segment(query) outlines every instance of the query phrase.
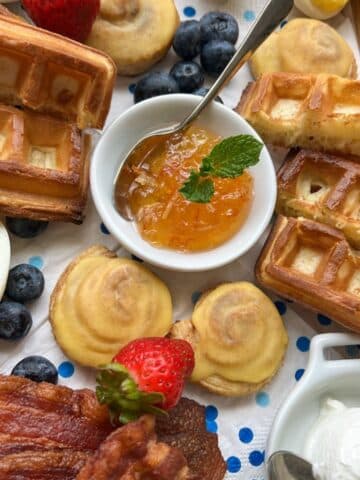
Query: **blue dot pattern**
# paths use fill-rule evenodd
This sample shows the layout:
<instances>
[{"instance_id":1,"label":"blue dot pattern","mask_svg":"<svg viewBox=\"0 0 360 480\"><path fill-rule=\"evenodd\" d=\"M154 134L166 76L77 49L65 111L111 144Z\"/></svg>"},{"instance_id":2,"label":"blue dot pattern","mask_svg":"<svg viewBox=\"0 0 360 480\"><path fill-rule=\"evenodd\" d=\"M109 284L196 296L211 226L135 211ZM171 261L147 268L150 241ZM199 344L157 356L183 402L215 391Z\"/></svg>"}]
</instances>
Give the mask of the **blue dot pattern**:
<instances>
[{"instance_id":1,"label":"blue dot pattern","mask_svg":"<svg viewBox=\"0 0 360 480\"><path fill-rule=\"evenodd\" d=\"M332 322L332 320L326 316L321 314L318 314L317 317L319 323L324 326L329 326Z\"/></svg>"},{"instance_id":2,"label":"blue dot pattern","mask_svg":"<svg viewBox=\"0 0 360 480\"><path fill-rule=\"evenodd\" d=\"M108 229L107 228L104 223L101 223L100 228L101 232L105 235L109 235L110 233Z\"/></svg>"},{"instance_id":3,"label":"blue dot pattern","mask_svg":"<svg viewBox=\"0 0 360 480\"><path fill-rule=\"evenodd\" d=\"M208 405L205 410L206 420L210 421L214 421L217 419L218 415L218 410L215 406L211 405Z\"/></svg>"},{"instance_id":4,"label":"blue dot pattern","mask_svg":"<svg viewBox=\"0 0 360 480\"><path fill-rule=\"evenodd\" d=\"M295 377L296 381L299 381L302 377L305 371L304 369L298 369L295 373Z\"/></svg>"},{"instance_id":5,"label":"blue dot pattern","mask_svg":"<svg viewBox=\"0 0 360 480\"><path fill-rule=\"evenodd\" d=\"M299 351L300 350L302 352L308 352L310 347L310 342L309 338L302 336L297 339L296 345Z\"/></svg>"},{"instance_id":6,"label":"blue dot pattern","mask_svg":"<svg viewBox=\"0 0 360 480\"><path fill-rule=\"evenodd\" d=\"M246 444L251 443L254 437L253 431L249 428L247 427L243 427L245 428L241 428L239 432L239 438L241 442Z\"/></svg>"},{"instance_id":7,"label":"blue dot pattern","mask_svg":"<svg viewBox=\"0 0 360 480\"><path fill-rule=\"evenodd\" d=\"M44 262L42 258L43 257L38 256L34 256L30 258L28 262L29 264L39 269L43 268Z\"/></svg>"},{"instance_id":8,"label":"blue dot pattern","mask_svg":"<svg viewBox=\"0 0 360 480\"><path fill-rule=\"evenodd\" d=\"M214 421L210 421L206 420L206 428L208 432L213 433L217 433L218 427L217 423Z\"/></svg>"},{"instance_id":9,"label":"blue dot pattern","mask_svg":"<svg viewBox=\"0 0 360 480\"><path fill-rule=\"evenodd\" d=\"M265 452L256 451L252 451L249 456L249 461L252 466L257 467L261 465L264 462Z\"/></svg>"},{"instance_id":10,"label":"blue dot pattern","mask_svg":"<svg viewBox=\"0 0 360 480\"><path fill-rule=\"evenodd\" d=\"M239 458L234 456L232 456L227 459L227 468L229 473L236 473L240 471L241 469L241 462Z\"/></svg>"},{"instance_id":11,"label":"blue dot pattern","mask_svg":"<svg viewBox=\"0 0 360 480\"><path fill-rule=\"evenodd\" d=\"M286 304L282 301L275 301L275 305L278 310L279 314L281 315L285 315L287 310L287 308Z\"/></svg>"},{"instance_id":12,"label":"blue dot pattern","mask_svg":"<svg viewBox=\"0 0 360 480\"><path fill-rule=\"evenodd\" d=\"M196 11L194 7L190 6L188 6L184 8L183 12L185 16L191 18L195 16L196 15Z\"/></svg>"},{"instance_id":13,"label":"blue dot pattern","mask_svg":"<svg viewBox=\"0 0 360 480\"><path fill-rule=\"evenodd\" d=\"M212 433L216 433L218 429L218 426L215 420L217 419L218 415L218 410L215 406L211 405L210 405L206 407L205 411L206 423L207 431L211 432Z\"/></svg>"},{"instance_id":14,"label":"blue dot pattern","mask_svg":"<svg viewBox=\"0 0 360 480\"><path fill-rule=\"evenodd\" d=\"M202 294L200 291L195 291L192 295L191 297L192 301L193 304L195 305L200 298Z\"/></svg>"},{"instance_id":15,"label":"blue dot pattern","mask_svg":"<svg viewBox=\"0 0 360 480\"><path fill-rule=\"evenodd\" d=\"M254 21L256 17L255 14L255 12L251 10L246 10L244 13L243 18L244 16L245 21L250 22Z\"/></svg>"},{"instance_id":16,"label":"blue dot pattern","mask_svg":"<svg viewBox=\"0 0 360 480\"><path fill-rule=\"evenodd\" d=\"M261 407L265 408L265 407L269 406L270 402L270 398L267 392L259 392L256 396L256 404Z\"/></svg>"},{"instance_id":17,"label":"blue dot pattern","mask_svg":"<svg viewBox=\"0 0 360 480\"><path fill-rule=\"evenodd\" d=\"M136 87L136 83L131 83L133 84L129 84L128 89L131 94L134 94Z\"/></svg>"},{"instance_id":18,"label":"blue dot pattern","mask_svg":"<svg viewBox=\"0 0 360 480\"><path fill-rule=\"evenodd\" d=\"M59 365L58 370L59 375L64 378L69 378L74 374L75 370L74 366L71 362L67 361L65 361Z\"/></svg>"}]
</instances>

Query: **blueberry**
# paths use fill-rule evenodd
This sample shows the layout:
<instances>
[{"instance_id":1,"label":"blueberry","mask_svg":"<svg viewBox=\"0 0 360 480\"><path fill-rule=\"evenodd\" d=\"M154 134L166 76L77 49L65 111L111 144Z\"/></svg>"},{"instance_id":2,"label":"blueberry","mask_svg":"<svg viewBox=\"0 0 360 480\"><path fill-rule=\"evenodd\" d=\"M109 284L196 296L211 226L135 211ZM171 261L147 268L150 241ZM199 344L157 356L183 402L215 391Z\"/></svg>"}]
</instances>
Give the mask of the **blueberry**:
<instances>
[{"instance_id":1,"label":"blueberry","mask_svg":"<svg viewBox=\"0 0 360 480\"><path fill-rule=\"evenodd\" d=\"M56 368L50 361L43 357L39 356L29 356L20 361L13 369L11 373L12 375L24 377L36 382L46 382L54 384L57 384L58 380L58 373Z\"/></svg>"},{"instance_id":2,"label":"blueberry","mask_svg":"<svg viewBox=\"0 0 360 480\"><path fill-rule=\"evenodd\" d=\"M200 52L200 23L196 20L191 20L182 22L176 32L173 42L173 47L175 51L179 56L185 60L191 60L197 56Z\"/></svg>"},{"instance_id":3,"label":"blueberry","mask_svg":"<svg viewBox=\"0 0 360 480\"><path fill-rule=\"evenodd\" d=\"M170 71L170 75L175 79L179 86L180 92L189 93L193 92L196 89L200 88L204 82L204 74L202 69L200 65L195 62L191 61L180 61L175 64Z\"/></svg>"},{"instance_id":4,"label":"blueberry","mask_svg":"<svg viewBox=\"0 0 360 480\"><path fill-rule=\"evenodd\" d=\"M42 294L44 287L44 278L42 272L37 268L28 264L20 264L10 270L6 288L6 295L11 299L17 302L23 303L38 298Z\"/></svg>"},{"instance_id":5,"label":"blueberry","mask_svg":"<svg viewBox=\"0 0 360 480\"><path fill-rule=\"evenodd\" d=\"M21 339L27 335L32 325L32 318L30 313L25 306L19 303L5 301L0 304L0 338L6 340L12 341Z\"/></svg>"},{"instance_id":6,"label":"blueberry","mask_svg":"<svg viewBox=\"0 0 360 480\"><path fill-rule=\"evenodd\" d=\"M143 100L153 97L166 94L179 93L179 87L176 81L169 74L162 72L151 72L141 79L139 81L136 86L134 94L134 98L135 104Z\"/></svg>"},{"instance_id":7,"label":"blueberry","mask_svg":"<svg viewBox=\"0 0 360 480\"><path fill-rule=\"evenodd\" d=\"M202 87L192 92L193 94L197 95L204 96L208 93L209 89L210 88ZM216 101L223 104L224 103L220 96L216 96L215 98L215 102Z\"/></svg>"},{"instance_id":8,"label":"blueberry","mask_svg":"<svg viewBox=\"0 0 360 480\"><path fill-rule=\"evenodd\" d=\"M9 231L15 235L22 238L34 238L45 230L48 226L48 222L39 221L27 219L19 218L6 217L6 225Z\"/></svg>"},{"instance_id":9,"label":"blueberry","mask_svg":"<svg viewBox=\"0 0 360 480\"><path fill-rule=\"evenodd\" d=\"M223 12L209 12L202 17L200 21L200 29L201 43L204 44L214 40L225 40L235 45L239 35L239 28L236 19L230 14Z\"/></svg>"},{"instance_id":10,"label":"blueberry","mask_svg":"<svg viewBox=\"0 0 360 480\"><path fill-rule=\"evenodd\" d=\"M234 45L229 42L221 40L214 40L207 43L202 47L201 54L201 63L205 71L210 75L216 77L220 75L228 63L235 53L235 49Z\"/></svg>"}]
</instances>

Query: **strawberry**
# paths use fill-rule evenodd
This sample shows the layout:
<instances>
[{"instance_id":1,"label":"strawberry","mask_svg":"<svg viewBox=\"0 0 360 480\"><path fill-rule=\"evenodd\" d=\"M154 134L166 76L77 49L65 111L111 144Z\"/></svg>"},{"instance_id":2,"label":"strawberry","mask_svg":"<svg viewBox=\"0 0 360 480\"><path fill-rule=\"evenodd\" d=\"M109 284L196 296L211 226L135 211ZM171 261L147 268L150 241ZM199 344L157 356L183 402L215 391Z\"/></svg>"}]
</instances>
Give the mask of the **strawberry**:
<instances>
[{"instance_id":1,"label":"strawberry","mask_svg":"<svg viewBox=\"0 0 360 480\"><path fill-rule=\"evenodd\" d=\"M191 375L194 367L194 353L190 344L183 340L176 340L160 337L136 339L120 350L113 359L112 363L103 367L97 377L98 385L96 391L99 402L108 405L112 419L124 423L135 420L144 413L161 413L175 406L180 399L186 379Z\"/></svg>"},{"instance_id":2,"label":"strawberry","mask_svg":"<svg viewBox=\"0 0 360 480\"><path fill-rule=\"evenodd\" d=\"M37 26L68 37L83 43L90 34L93 24L100 9L100 0L23 0L23 5L28 14Z\"/></svg>"}]
</instances>

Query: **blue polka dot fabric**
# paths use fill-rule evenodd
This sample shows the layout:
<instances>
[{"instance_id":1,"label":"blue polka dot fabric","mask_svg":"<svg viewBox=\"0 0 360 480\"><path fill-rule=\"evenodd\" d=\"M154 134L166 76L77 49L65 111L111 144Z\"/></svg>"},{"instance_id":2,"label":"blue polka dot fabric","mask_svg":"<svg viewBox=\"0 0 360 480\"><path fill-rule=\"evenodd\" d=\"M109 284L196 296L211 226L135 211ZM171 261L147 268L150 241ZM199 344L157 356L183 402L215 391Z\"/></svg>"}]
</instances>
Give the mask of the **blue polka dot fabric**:
<instances>
[{"instance_id":1,"label":"blue polka dot fabric","mask_svg":"<svg viewBox=\"0 0 360 480\"><path fill-rule=\"evenodd\" d=\"M43 265L44 265L44 261L42 257L38 255L37 255L29 258L28 263L33 266L39 268L37 269L42 269Z\"/></svg>"},{"instance_id":2,"label":"blue polka dot fabric","mask_svg":"<svg viewBox=\"0 0 360 480\"><path fill-rule=\"evenodd\" d=\"M196 11L195 7L191 6L186 6L185 8L184 6L183 12L184 16L188 18L192 18L196 16Z\"/></svg>"},{"instance_id":3,"label":"blue polka dot fabric","mask_svg":"<svg viewBox=\"0 0 360 480\"><path fill-rule=\"evenodd\" d=\"M46 357L58 368L59 384L75 388L95 388L95 371L76 364L59 348L53 335L48 315L50 295L59 277L72 259L85 249L95 244L103 245L123 256L141 263L160 277L169 287L173 302L174 320L189 319L196 303L204 292L222 283L233 281L254 281L253 271L260 245L264 242L266 235L260 240L259 245L242 258L223 268L194 275L167 271L143 263L141 255L135 256L122 248L99 216L91 200L84 225L52 224L41 236L28 241L12 238L12 266L22 263L28 263L42 270L46 281L44 295L29 306L34 324L30 335L20 344L0 344L0 373L8 374L16 364L26 356L34 354ZM307 311L288 299L273 295L271 299L289 334L288 350L279 371L270 382L259 385L257 391L244 398L225 398L211 393L199 386L187 385L184 395L196 400L205 407L206 429L217 435L227 468L226 480L265 480L266 443L276 413L293 388L304 379L312 337L319 332L337 331L338 327L333 319L320 312ZM200 19L202 15L210 10L221 9L233 14L239 22L240 36L239 41L243 38L264 4L264 0L229 0L225 1L205 0L175 0L182 20ZM107 122L107 126L133 104L133 94L139 78L122 77L118 78L111 108ZM233 109L238 103L242 89L252 80L248 68L242 68L220 94L226 106ZM168 71L178 58L172 50L167 58L155 66L155 70ZM360 353L359 346L352 346L335 353L350 358L357 358ZM355 35L352 31L347 40L352 45L356 45ZM340 17L337 22L342 32L347 31ZM283 159L274 156L275 167L279 167ZM289 19L285 19L278 27L283 28ZM261 340L266 347L266 333ZM212 85L209 78L206 86Z\"/></svg>"}]
</instances>

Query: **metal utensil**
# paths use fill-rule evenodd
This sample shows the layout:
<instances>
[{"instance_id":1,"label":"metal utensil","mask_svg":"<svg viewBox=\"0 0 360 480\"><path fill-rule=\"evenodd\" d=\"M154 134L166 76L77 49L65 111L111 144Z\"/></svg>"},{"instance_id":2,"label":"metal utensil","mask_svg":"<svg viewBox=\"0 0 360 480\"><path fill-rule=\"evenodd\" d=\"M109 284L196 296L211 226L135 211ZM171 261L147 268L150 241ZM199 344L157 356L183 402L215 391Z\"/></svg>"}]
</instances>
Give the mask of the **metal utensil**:
<instances>
[{"instance_id":1,"label":"metal utensil","mask_svg":"<svg viewBox=\"0 0 360 480\"><path fill-rule=\"evenodd\" d=\"M288 14L293 6L293 0L269 0L256 20L234 55L222 73L207 94L195 108L182 122L163 128L155 130L140 139L132 149L128 152L119 168L116 176L114 186L119 182L121 192L118 191L116 205L119 212L122 217L127 220L132 220L132 215L128 205L128 193L133 181L137 175L133 173L131 168L124 169L125 165L128 167L129 157L133 155L134 150L139 149L143 143L150 138L154 140L154 146L162 141L166 141L169 136L184 130L192 123L218 94L220 90L226 83L241 67L251 56L257 48L260 45Z\"/></svg>"},{"instance_id":2,"label":"metal utensil","mask_svg":"<svg viewBox=\"0 0 360 480\"><path fill-rule=\"evenodd\" d=\"M311 463L300 457L288 451L278 451L271 455L267 463L268 476L269 480L315 480Z\"/></svg>"}]
</instances>

